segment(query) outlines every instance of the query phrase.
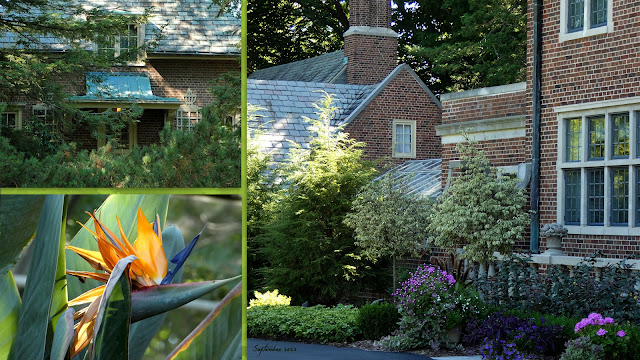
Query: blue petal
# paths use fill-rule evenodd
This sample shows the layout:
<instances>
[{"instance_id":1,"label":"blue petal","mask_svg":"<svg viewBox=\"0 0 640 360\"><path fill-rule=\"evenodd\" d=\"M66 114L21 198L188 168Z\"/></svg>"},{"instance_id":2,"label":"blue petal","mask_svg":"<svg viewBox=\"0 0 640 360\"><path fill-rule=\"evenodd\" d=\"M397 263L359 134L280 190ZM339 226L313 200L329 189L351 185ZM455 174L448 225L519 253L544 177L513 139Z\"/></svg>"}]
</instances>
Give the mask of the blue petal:
<instances>
[{"instance_id":1,"label":"blue petal","mask_svg":"<svg viewBox=\"0 0 640 360\"><path fill-rule=\"evenodd\" d=\"M152 225L153 229L157 236L160 236L160 227L159 229L160 221L159 216L156 212L156 218Z\"/></svg>"},{"instance_id":2,"label":"blue petal","mask_svg":"<svg viewBox=\"0 0 640 360\"><path fill-rule=\"evenodd\" d=\"M173 257L170 261L176 265L173 270L169 270L166 276L162 280L161 284L170 284L173 278L178 271L183 265L191 253L197 241L204 230L204 228L199 234L195 236L191 242L181 251Z\"/></svg>"}]
</instances>

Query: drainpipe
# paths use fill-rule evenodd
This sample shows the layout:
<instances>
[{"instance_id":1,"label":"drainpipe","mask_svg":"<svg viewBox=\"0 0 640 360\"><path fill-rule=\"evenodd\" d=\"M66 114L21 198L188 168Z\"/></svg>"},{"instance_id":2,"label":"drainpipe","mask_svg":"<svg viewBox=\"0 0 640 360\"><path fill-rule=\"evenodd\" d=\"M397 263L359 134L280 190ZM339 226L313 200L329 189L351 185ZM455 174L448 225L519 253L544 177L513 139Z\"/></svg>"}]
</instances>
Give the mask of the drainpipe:
<instances>
[{"instance_id":1,"label":"drainpipe","mask_svg":"<svg viewBox=\"0 0 640 360\"><path fill-rule=\"evenodd\" d=\"M539 195L540 191L539 187L540 177L540 130L541 108L541 86L542 32L542 0L533 0L533 49L532 94L532 170L531 193L531 220L530 243L530 249L532 253L539 253Z\"/></svg>"}]
</instances>

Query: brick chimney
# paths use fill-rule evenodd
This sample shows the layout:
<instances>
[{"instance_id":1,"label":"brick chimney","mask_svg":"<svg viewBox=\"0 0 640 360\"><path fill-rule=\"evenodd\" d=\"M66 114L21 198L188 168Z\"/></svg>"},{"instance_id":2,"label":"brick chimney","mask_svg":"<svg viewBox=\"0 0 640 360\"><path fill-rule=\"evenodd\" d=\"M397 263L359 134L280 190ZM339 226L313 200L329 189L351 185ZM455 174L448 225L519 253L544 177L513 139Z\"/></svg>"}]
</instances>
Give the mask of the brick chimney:
<instances>
[{"instance_id":1,"label":"brick chimney","mask_svg":"<svg viewBox=\"0 0 640 360\"><path fill-rule=\"evenodd\" d=\"M365 85L379 83L397 66L397 33L390 28L391 14L390 0L350 0L350 27L344 34L344 51L347 58L347 83Z\"/></svg>"}]
</instances>

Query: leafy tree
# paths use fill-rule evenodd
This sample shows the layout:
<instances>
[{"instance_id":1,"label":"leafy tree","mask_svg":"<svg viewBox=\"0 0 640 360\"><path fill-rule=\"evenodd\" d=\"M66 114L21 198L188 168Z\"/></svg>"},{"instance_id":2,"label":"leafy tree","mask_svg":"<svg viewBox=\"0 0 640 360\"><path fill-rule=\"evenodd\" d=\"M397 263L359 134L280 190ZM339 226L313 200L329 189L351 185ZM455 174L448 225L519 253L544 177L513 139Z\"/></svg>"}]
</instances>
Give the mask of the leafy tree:
<instances>
[{"instance_id":1,"label":"leafy tree","mask_svg":"<svg viewBox=\"0 0 640 360\"><path fill-rule=\"evenodd\" d=\"M394 28L399 34L399 48L401 61L410 64L413 68L434 92L457 91L524 81L526 66L526 0L508 0L504 1L482 0L475 1L461 0L418 0L400 2L396 1L397 7L393 13Z\"/></svg>"},{"instance_id":2,"label":"leafy tree","mask_svg":"<svg viewBox=\"0 0 640 360\"><path fill-rule=\"evenodd\" d=\"M304 149L299 146L291 151L291 160L276 171L282 180L283 188L265 209L272 214L256 239L260 254L269 265L261 270L266 280L266 287L292 296L294 303L300 303L306 300L313 303L334 303L354 289L356 279L363 278L369 270L369 263L363 259L359 249L354 243L353 231L343 222L359 189L369 181L375 173L375 167L364 159L363 144L348 138L348 134L334 131L329 124L336 108L332 105L333 97L328 94L319 107L319 120L310 120L318 133L310 142L310 149Z\"/></svg>"},{"instance_id":3,"label":"leafy tree","mask_svg":"<svg viewBox=\"0 0 640 360\"><path fill-rule=\"evenodd\" d=\"M375 261L382 256L391 256L393 260L393 286L395 291L397 280L396 256L408 255L417 256L419 247L424 244L427 236L427 225L431 203L429 199L408 193L406 180L393 178L389 175L385 175L379 180L371 182L364 186L360 194L352 203L352 211L345 217L345 224L354 229L356 236L356 245L364 249L363 254L368 258Z\"/></svg>"},{"instance_id":4,"label":"leafy tree","mask_svg":"<svg viewBox=\"0 0 640 360\"><path fill-rule=\"evenodd\" d=\"M249 68L249 72L268 67L304 59L341 49L343 45L343 33L349 28L348 15L348 0L262 0L260 1L249 1L247 7L247 32Z\"/></svg>"},{"instance_id":5,"label":"leafy tree","mask_svg":"<svg viewBox=\"0 0 640 360\"><path fill-rule=\"evenodd\" d=\"M516 187L518 179L497 174L497 169L491 166L487 157L473 146L460 143L456 146L466 167L452 183L447 193L443 195L430 214L428 230L433 234L434 245L450 250L462 247L464 250L463 257L473 261L481 262L492 258L495 251L505 254L511 253L514 242L524 238L524 232L529 223L529 214L524 208L527 199L524 190Z\"/></svg>"}]
</instances>

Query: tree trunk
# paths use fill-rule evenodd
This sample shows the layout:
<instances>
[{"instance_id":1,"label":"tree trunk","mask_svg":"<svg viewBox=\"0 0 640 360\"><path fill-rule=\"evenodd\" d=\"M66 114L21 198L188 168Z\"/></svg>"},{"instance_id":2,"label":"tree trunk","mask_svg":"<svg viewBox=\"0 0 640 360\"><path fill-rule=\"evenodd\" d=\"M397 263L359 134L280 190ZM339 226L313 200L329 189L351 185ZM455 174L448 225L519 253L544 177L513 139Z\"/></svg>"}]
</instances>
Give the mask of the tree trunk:
<instances>
[{"instance_id":1,"label":"tree trunk","mask_svg":"<svg viewBox=\"0 0 640 360\"><path fill-rule=\"evenodd\" d=\"M397 279L396 262L396 255L393 255L393 288L394 294L396 291L397 283Z\"/></svg>"}]
</instances>

